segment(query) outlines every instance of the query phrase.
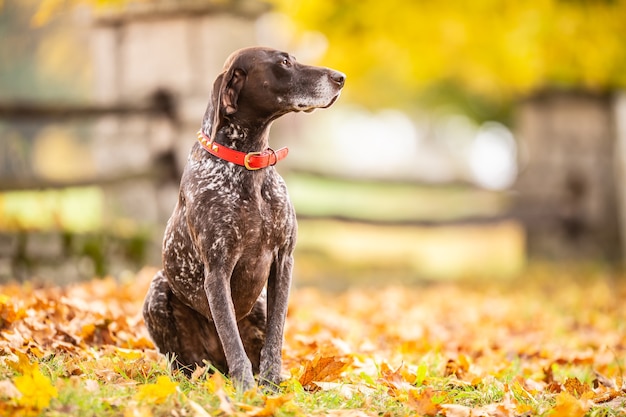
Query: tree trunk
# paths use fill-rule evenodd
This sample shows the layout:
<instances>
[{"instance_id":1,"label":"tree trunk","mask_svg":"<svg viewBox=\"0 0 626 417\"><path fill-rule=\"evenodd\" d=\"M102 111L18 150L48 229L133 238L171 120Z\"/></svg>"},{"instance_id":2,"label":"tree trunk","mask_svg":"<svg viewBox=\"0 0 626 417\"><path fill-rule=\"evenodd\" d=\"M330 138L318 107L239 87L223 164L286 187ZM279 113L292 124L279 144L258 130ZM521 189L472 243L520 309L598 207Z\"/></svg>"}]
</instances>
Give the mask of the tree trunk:
<instances>
[{"instance_id":1,"label":"tree trunk","mask_svg":"<svg viewBox=\"0 0 626 417\"><path fill-rule=\"evenodd\" d=\"M516 132L519 140L520 158L520 175L515 188L519 193L514 211L526 226L528 247L530 258L543 258L560 260L575 259L619 261L623 255L620 239L620 226L617 184L622 183L616 179L618 160L615 156L618 146L614 100L611 95L596 95L582 92L548 91L521 102L516 113Z\"/></svg>"}]
</instances>

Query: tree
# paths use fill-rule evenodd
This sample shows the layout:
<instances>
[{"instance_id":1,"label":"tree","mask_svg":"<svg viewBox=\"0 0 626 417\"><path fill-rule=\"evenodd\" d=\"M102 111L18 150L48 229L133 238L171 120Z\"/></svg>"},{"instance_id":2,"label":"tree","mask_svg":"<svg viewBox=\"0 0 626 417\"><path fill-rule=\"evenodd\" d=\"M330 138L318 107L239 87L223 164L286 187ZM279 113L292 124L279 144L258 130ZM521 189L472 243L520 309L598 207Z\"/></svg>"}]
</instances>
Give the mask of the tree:
<instances>
[{"instance_id":1,"label":"tree","mask_svg":"<svg viewBox=\"0 0 626 417\"><path fill-rule=\"evenodd\" d=\"M513 98L547 88L606 90L626 87L626 0L534 0L521 2L494 0L454 0L443 2L420 0L271 0L279 11L289 16L300 31L320 31L328 38L329 46L324 62L347 73L349 86L345 93L350 99L376 107L404 104L410 106L418 100L427 100L443 96L462 100L470 94L492 104L507 103ZM498 109L497 105L484 110L490 113Z\"/></svg>"},{"instance_id":2,"label":"tree","mask_svg":"<svg viewBox=\"0 0 626 417\"><path fill-rule=\"evenodd\" d=\"M47 24L54 15L69 6L75 6L79 4L85 4L93 7L97 9L102 8L120 7L132 1L129 0L41 0L38 8L31 21L31 25L37 27ZM1 5L1 0L0 1L0 7Z\"/></svg>"}]
</instances>

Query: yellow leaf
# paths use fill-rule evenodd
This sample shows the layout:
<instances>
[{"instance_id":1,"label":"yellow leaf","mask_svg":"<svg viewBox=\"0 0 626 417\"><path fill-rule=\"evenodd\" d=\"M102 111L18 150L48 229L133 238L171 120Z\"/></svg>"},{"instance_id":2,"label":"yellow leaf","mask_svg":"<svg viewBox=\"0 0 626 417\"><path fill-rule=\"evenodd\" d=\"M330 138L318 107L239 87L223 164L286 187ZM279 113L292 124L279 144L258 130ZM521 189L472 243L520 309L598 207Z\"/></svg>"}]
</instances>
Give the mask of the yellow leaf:
<instances>
[{"instance_id":1,"label":"yellow leaf","mask_svg":"<svg viewBox=\"0 0 626 417\"><path fill-rule=\"evenodd\" d=\"M52 385L51 381L40 372L39 369L35 368L21 376L15 377L14 380L15 387L19 390L22 395L17 400L18 405L34 408L40 410L49 406L51 399L57 397L58 395L57 389Z\"/></svg>"},{"instance_id":2,"label":"yellow leaf","mask_svg":"<svg viewBox=\"0 0 626 417\"><path fill-rule=\"evenodd\" d=\"M79 333L79 336L84 340L86 340L93 336L95 332L96 328L95 324L93 323L88 323L82 327Z\"/></svg>"},{"instance_id":3,"label":"yellow leaf","mask_svg":"<svg viewBox=\"0 0 626 417\"><path fill-rule=\"evenodd\" d=\"M22 374L29 374L39 369L38 368L37 364L29 362L31 361L26 354L19 351L15 351L14 353L18 360L17 363L14 360L7 363L16 371Z\"/></svg>"},{"instance_id":4,"label":"yellow leaf","mask_svg":"<svg viewBox=\"0 0 626 417\"><path fill-rule=\"evenodd\" d=\"M170 380L170 378L166 376L159 376L155 384L147 384L140 387L135 397L137 400L142 401L142 400L159 404L163 403L171 395L175 393L178 386L178 384Z\"/></svg>"},{"instance_id":5,"label":"yellow leaf","mask_svg":"<svg viewBox=\"0 0 626 417\"><path fill-rule=\"evenodd\" d=\"M217 396L219 400L219 409L223 414L227 415L231 415L235 413L234 408L228 396L228 392L232 393L232 385L226 385L226 381L224 377L221 373L217 372L213 374L205 381L204 386L209 392Z\"/></svg>"},{"instance_id":6,"label":"yellow leaf","mask_svg":"<svg viewBox=\"0 0 626 417\"><path fill-rule=\"evenodd\" d=\"M270 417L276 415L279 408L292 399L294 395L293 393L274 397L267 397L265 402L265 406L261 409L251 414L254 417Z\"/></svg>"},{"instance_id":7,"label":"yellow leaf","mask_svg":"<svg viewBox=\"0 0 626 417\"><path fill-rule=\"evenodd\" d=\"M211 393L214 393L225 388L226 384L226 380L222 374L218 372L214 372L204 383L204 387Z\"/></svg>"},{"instance_id":8,"label":"yellow leaf","mask_svg":"<svg viewBox=\"0 0 626 417\"><path fill-rule=\"evenodd\" d=\"M21 319L25 316L25 312L23 308L18 307L18 306L14 299L5 294L0 294L0 328L4 328Z\"/></svg>"},{"instance_id":9,"label":"yellow leaf","mask_svg":"<svg viewBox=\"0 0 626 417\"><path fill-rule=\"evenodd\" d=\"M556 404L551 415L549 416L553 417L580 417L584 416L588 408L584 404L584 403L576 398L570 394L566 392L562 392L556 396Z\"/></svg>"},{"instance_id":10,"label":"yellow leaf","mask_svg":"<svg viewBox=\"0 0 626 417\"><path fill-rule=\"evenodd\" d=\"M143 352L138 350L132 349L128 349L116 347L115 350L115 354L119 357L123 359L132 361L135 360L139 359L143 356Z\"/></svg>"}]
</instances>

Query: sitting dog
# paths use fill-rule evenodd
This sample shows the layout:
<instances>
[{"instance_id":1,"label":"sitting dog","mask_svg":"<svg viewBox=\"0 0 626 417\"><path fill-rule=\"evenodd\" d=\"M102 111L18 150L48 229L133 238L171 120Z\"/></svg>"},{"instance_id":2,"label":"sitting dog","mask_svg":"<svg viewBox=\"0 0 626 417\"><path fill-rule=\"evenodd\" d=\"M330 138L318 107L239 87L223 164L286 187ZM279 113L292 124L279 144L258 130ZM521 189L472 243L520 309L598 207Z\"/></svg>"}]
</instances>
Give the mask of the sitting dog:
<instances>
[{"instance_id":1,"label":"sitting dog","mask_svg":"<svg viewBox=\"0 0 626 417\"><path fill-rule=\"evenodd\" d=\"M289 112L308 111L331 106L339 96L346 76L331 69L300 64L289 54L268 48L252 47L236 51L226 60L223 72L217 77L196 143L191 150L181 181L178 201L166 228L163 246L163 268L154 277L144 303L143 314L148 331L159 351L169 357L174 368L190 374L194 368L207 362L218 370L230 375L237 389L246 390L255 386L254 374L259 374L259 383L273 390L281 381L283 330L287 311L297 227L294 209L289 200L285 183L273 166L287 155L287 148L274 151L268 145L270 126L275 119Z\"/></svg>"}]
</instances>

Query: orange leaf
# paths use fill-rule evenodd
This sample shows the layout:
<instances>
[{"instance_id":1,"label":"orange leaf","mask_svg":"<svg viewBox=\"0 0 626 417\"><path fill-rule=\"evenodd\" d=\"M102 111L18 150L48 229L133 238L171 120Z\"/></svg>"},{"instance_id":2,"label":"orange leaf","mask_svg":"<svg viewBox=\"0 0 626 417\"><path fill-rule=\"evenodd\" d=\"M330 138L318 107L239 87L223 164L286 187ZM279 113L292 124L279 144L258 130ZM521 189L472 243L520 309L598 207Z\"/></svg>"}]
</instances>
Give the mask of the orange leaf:
<instances>
[{"instance_id":1,"label":"orange leaf","mask_svg":"<svg viewBox=\"0 0 626 417\"><path fill-rule=\"evenodd\" d=\"M576 378L568 378L563 385L566 391L570 394L577 398L579 398L585 393L591 390L591 389L588 385L584 384Z\"/></svg>"},{"instance_id":2,"label":"orange leaf","mask_svg":"<svg viewBox=\"0 0 626 417\"><path fill-rule=\"evenodd\" d=\"M9 296L4 294L0 294L0 329L7 327L13 323L21 319L26 316L26 314L23 308L19 308L15 302Z\"/></svg>"},{"instance_id":3,"label":"orange leaf","mask_svg":"<svg viewBox=\"0 0 626 417\"><path fill-rule=\"evenodd\" d=\"M392 396L398 396L402 388L410 388L411 385L407 381L402 371L403 365L401 365L395 370L391 369L387 363L382 363L380 373L381 371L381 377L376 381L389 388L388 393Z\"/></svg>"},{"instance_id":4,"label":"orange leaf","mask_svg":"<svg viewBox=\"0 0 626 417\"><path fill-rule=\"evenodd\" d=\"M17 362L13 361L9 361L8 364L16 371L22 374L27 374L35 372L38 368L37 364L29 362L31 361L26 354L20 351L15 351L14 353L17 358Z\"/></svg>"},{"instance_id":5,"label":"orange leaf","mask_svg":"<svg viewBox=\"0 0 626 417\"><path fill-rule=\"evenodd\" d=\"M417 412L417 414L425 416L434 416L438 414L441 409L440 405L433 402L433 398L435 395L435 391L431 388L427 388L420 393L417 389L411 389L408 394L408 400L407 405L412 409Z\"/></svg>"},{"instance_id":6,"label":"orange leaf","mask_svg":"<svg viewBox=\"0 0 626 417\"><path fill-rule=\"evenodd\" d=\"M562 392L556 396L556 404L550 417L583 417L585 414L588 408L584 403L573 396L567 392Z\"/></svg>"},{"instance_id":7,"label":"orange leaf","mask_svg":"<svg viewBox=\"0 0 626 417\"><path fill-rule=\"evenodd\" d=\"M468 359L464 354L460 354L456 361L452 359L448 359L444 373L445 376L451 376L453 375L460 379L463 379L463 377L469 370L470 364Z\"/></svg>"},{"instance_id":8,"label":"orange leaf","mask_svg":"<svg viewBox=\"0 0 626 417\"><path fill-rule=\"evenodd\" d=\"M268 417L276 415L278 409L288 402L294 397L293 393L285 395L272 397L266 397L264 407L254 412L250 415L254 417Z\"/></svg>"},{"instance_id":9,"label":"orange leaf","mask_svg":"<svg viewBox=\"0 0 626 417\"><path fill-rule=\"evenodd\" d=\"M443 413L446 417L470 417L472 410L471 408L463 405L457 404L446 404L442 405Z\"/></svg>"},{"instance_id":10,"label":"orange leaf","mask_svg":"<svg viewBox=\"0 0 626 417\"><path fill-rule=\"evenodd\" d=\"M322 382L323 381L329 382L339 379L342 372L352 363L352 359L348 357L339 357L335 356L325 357L317 355L313 360L306 363L304 372L299 379L300 384L304 387L310 387L314 381Z\"/></svg>"}]
</instances>

